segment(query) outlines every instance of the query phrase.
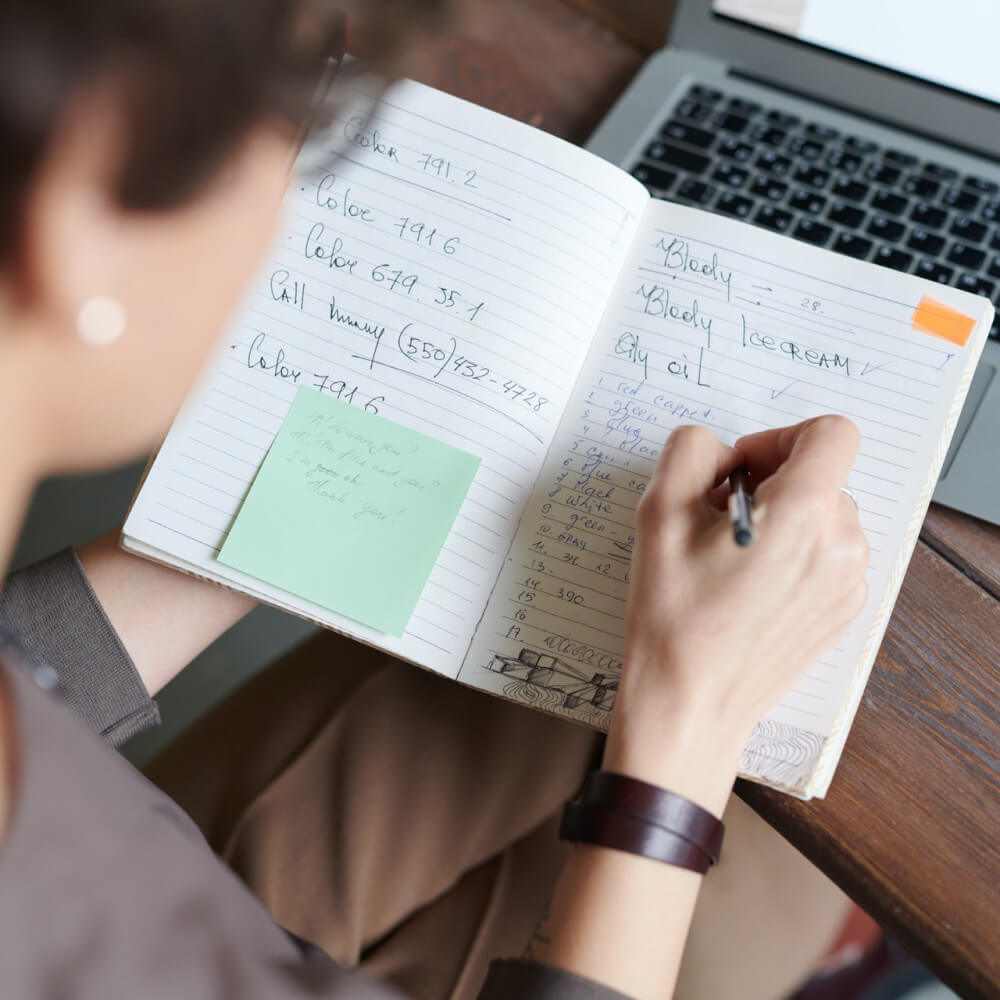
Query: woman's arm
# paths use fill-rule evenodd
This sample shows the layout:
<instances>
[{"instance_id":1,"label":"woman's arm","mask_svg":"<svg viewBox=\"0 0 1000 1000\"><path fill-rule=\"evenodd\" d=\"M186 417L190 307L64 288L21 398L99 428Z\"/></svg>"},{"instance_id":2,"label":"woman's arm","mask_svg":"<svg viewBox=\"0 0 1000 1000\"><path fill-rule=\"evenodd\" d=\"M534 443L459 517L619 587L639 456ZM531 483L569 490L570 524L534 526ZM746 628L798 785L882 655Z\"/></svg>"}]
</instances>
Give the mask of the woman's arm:
<instances>
[{"instance_id":1,"label":"woman's arm","mask_svg":"<svg viewBox=\"0 0 1000 1000\"><path fill-rule=\"evenodd\" d=\"M545 921L537 930L528 953L536 960L565 969L630 997L663 1000L672 994L702 878L697 873L606 848L578 845L564 870ZM717 731L717 720L664 712L656 742L661 749L655 754L621 754L609 745L602 769L644 779L683 795L721 817L734 782L742 744L723 733L716 743L703 736ZM725 943L719 942L720 958L724 955Z\"/></svg>"},{"instance_id":2,"label":"woman's arm","mask_svg":"<svg viewBox=\"0 0 1000 1000\"><path fill-rule=\"evenodd\" d=\"M208 645L253 609L257 602L252 598L194 578L125 552L118 546L120 531L116 529L80 549L78 555L91 585L104 611L133 661L150 695L154 695Z\"/></svg>"},{"instance_id":3,"label":"woman's arm","mask_svg":"<svg viewBox=\"0 0 1000 1000\"><path fill-rule=\"evenodd\" d=\"M673 790L720 817L736 775L740 753L755 723L836 640L865 603L868 550L853 503L841 490L858 449L858 434L852 424L839 418L823 418L792 428L752 436L727 449L706 431L687 427L673 434L640 506L626 626L626 660L603 767ZM671 996L702 876L692 872L610 849L579 845L563 873L549 915L534 941L532 956L638 999ZM758 487L755 494L756 541L746 550L735 546L728 518L708 500L734 466L746 463Z\"/></svg>"}]
</instances>

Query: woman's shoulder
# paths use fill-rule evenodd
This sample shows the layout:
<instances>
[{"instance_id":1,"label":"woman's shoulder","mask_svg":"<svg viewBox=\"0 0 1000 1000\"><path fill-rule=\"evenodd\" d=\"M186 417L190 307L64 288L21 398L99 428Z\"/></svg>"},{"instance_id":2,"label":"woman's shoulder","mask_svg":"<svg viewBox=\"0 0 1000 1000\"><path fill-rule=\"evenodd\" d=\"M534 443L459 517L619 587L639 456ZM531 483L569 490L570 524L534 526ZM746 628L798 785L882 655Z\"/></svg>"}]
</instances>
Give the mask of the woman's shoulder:
<instances>
[{"instance_id":1,"label":"woman's shoulder","mask_svg":"<svg viewBox=\"0 0 1000 1000\"><path fill-rule=\"evenodd\" d=\"M7 628L0 649L0 702L13 765L6 830L0 845L0 989L4 996L40 996L58 968L76 998L141 995L149 1000L190 995L224 979L247 984L247 994L289 999L313 995L363 997L365 993L335 985L347 976L331 962L304 964L301 952L239 880L220 862L186 814L115 751L82 724L52 685L49 669L25 656Z\"/></svg>"}]
</instances>

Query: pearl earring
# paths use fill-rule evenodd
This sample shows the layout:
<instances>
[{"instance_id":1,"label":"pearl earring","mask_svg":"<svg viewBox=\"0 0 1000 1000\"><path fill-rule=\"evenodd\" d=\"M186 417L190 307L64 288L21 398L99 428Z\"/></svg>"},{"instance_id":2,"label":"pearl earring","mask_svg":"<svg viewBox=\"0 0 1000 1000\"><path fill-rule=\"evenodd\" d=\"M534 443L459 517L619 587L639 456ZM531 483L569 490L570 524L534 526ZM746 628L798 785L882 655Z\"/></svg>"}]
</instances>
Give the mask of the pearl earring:
<instances>
[{"instance_id":1,"label":"pearl earring","mask_svg":"<svg viewBox=\"0 0 1000 1000\"><path fill-rule=\"evenodd\" d=\"M122 302L111 296L99 295L91 298L83 305L77 316L76 327L78 337L89 346L98 347L106 347L116 342L123 334L127 325L127 314Z\"/></svg>"}]
</instances>

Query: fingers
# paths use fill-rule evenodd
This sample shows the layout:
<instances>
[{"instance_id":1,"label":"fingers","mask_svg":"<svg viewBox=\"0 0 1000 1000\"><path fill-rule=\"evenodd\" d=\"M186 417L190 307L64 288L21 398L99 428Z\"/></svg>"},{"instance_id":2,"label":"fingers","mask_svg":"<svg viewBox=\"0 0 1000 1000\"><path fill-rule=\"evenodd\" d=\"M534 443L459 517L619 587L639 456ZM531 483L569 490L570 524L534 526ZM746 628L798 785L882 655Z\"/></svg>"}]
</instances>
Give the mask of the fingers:
<instances>
[{"instance_id":1,"label":"fingers","mask_svg":"<svg viewBox=\"0 0 1000 1000\"><path fill-rule=\"evenodd\" d=\"M838 490L837 505L838 514L843 524L856 529L860 531L859 507L855 499L842 489Z\"/></svg>"},{"instance_id":2,"label":"fingers","mask_svg":"<svg viewBox=\"0 0 1000 1000\"><path fill-rule=\"evenodd\" d=\"M761 481L771 475L787 460L797 436L819 418L814 418L795 425L770 429L741 437L737 443L745 458L746 465L757 480Z\"/></svg>"},{"instance_id":3,"label":"fingers","mask_svg":"<svg viewBox=\"0 0 1000 1000\"><path fill-rule=\"evenodd\" d=\"M661 507L684 506L696 500L702 500L729 475L741 462L740 452L722 443L706 428L691 425L676 428L670 436L661 455L656 472L646 492L646 497Z\"/></svg>"},{"instance_id":4,"label":"fingers","mask_svg":"<svg viewBox=\"0 0 1000 1000\"><path fill-rule=\"evenodd\" d=\"M835 496L846 481L857 454L860 438L856 426L845 418L837 416L822 416L792 427L766 432L741 439L737 444L755 481L760 484L754 495L774 506L785 509L817 501L827 505L835 502Z\"/></svg>"},{"instance_id":5,"label":"fingers","mask_svg":"<svg viewBox=\"0 0 1000 1000\"><path fill-rule=\"evenodd\" d=\"M860 524L858 507L851 497L838 490L837 499L838 534L844 547L848 550L847 557L849 569L856 577L863 579L870 563L870 546Z\"/></svg>"},{"instance_id":6,"label":"fingers","mask_svg":"<svg viewBox=\"0 0 1000 1000\"><path fill-rule=\"evenodd\" d=\"M724 513L728 510L730 495L731 491L727 480L717 486L709 493L708 500L709 504L717 510Z\"/></svg>"}]
</instances>

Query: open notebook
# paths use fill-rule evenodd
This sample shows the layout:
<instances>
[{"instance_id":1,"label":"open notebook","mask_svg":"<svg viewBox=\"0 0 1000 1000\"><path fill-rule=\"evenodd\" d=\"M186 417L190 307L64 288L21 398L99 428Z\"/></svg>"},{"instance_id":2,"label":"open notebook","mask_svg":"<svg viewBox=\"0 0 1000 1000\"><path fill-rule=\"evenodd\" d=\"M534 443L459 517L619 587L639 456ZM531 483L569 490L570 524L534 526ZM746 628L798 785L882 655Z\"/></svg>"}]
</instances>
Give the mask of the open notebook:
<instances>
[{"instance_id":1,"label":"open notebook","mask_svg":"<svg viewBox=\"0 0 1000 1000\"><path fill-rule=\"evenodd\" d=\"M639 182L603 160L535 129L409 81L390 89L366 114L344 114L326 172L297 174L287 197L287 221L243 308L162 445L127 519L122 543L129 550L239 590L464 683L600 728L608 724L623 653L623 614L637 503L668 433L680 423L701 423L723 439L829 412L847 414L860 428L864 443L850 481L871 546L870 599L846 636L758 726L741 761L744 775L804 797L825 794L875 656L992 317L989 301L771 235L734 221L651 199ZM405 633L390 637L220 564L215 557L300 384L309 385L481 457L481 465Z\"/></svg>"}]
</instances>

